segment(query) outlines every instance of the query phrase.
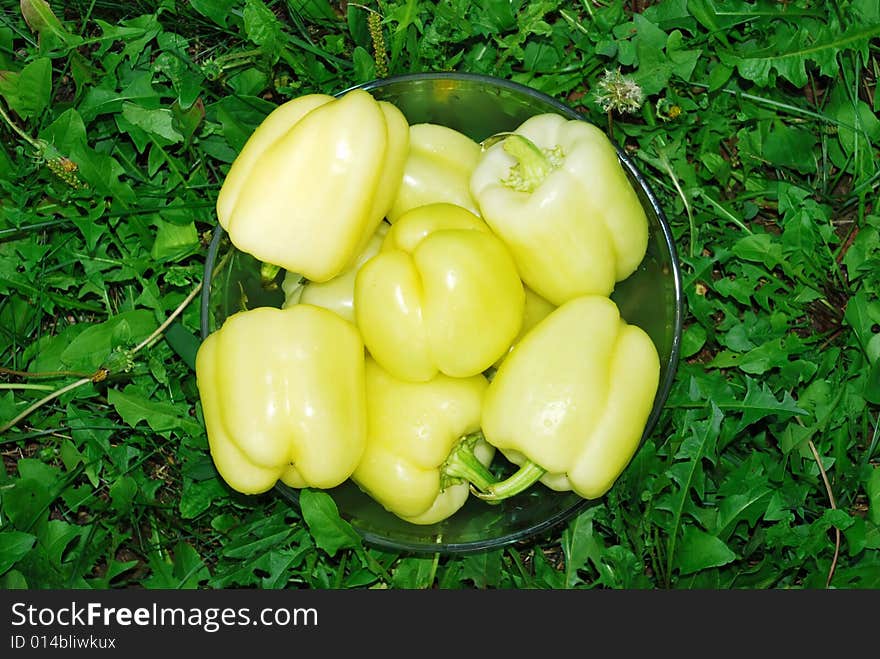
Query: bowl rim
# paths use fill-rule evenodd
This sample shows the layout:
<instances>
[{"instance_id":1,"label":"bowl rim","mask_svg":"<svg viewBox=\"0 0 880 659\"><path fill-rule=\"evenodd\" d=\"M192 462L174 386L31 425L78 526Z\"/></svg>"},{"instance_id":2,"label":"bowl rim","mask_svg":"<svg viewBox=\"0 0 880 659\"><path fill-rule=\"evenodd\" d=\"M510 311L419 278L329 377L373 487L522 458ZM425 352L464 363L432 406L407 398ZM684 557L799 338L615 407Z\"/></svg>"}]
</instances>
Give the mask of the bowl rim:
<instances>
[{"instance_id":1,"label":"bowl rim","mask_svg":"<svg viewBox=\"0 0 880 659\"><path fill-rule=\"evenodd\" d=\"M673 309L671 328L672 334L669 356L665 363L665 376L658 386L655 402L639 443L640 449L654 431L665 406L676 377L680 359L685 303L680 260L671 226L655 192L644 175L618 143L613 142L619 161L639 187L650 205L660 227L664 247L670 258L670 273L672 281ZM352 524L365 543L381 550L418 554L465 554L500 548L531 539L571 519L589 507L601 503L601 499L581 499L553 515L525 528L490 538L463 542L427 542L394 540ZM574 119L589 120L585 116L561 101L530 86L510 80L469 72L426 72L402 74L375 79L348 87L334 94L337 98L356 89L370 91L390 85L412 81L459 80L485 84L534 98L544 104L554 108L561 114ZM217 223L205 257L203 281L209 284L202 287L200 299L200 332L202 341L211 333L209 320L211 313L211 279L222 239L227 232ZM299 506L299 495L294 489L279 483L273 489L284 498Z\"/></svg>"}]
</instances>

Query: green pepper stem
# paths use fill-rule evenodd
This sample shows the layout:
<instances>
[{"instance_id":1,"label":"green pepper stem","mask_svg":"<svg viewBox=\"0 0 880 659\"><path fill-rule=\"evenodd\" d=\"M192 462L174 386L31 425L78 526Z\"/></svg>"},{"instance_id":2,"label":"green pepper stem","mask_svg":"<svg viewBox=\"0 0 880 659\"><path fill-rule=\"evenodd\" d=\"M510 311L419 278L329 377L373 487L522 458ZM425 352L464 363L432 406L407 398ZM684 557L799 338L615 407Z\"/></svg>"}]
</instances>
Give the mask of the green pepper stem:
<instances>
[{"instance_id":1,"label":"green pepper stem","mask_svg":"<svg viewBox=\"0 0 880 659\"><path fill-rule=\"evenodd\" d=\"M282 268L277 265L262 261L260 269L261 283L264 288L273 288L276 286L275 279Z\"/></svg>"},{"instance_id":2,"label":"green pepper stem","mask_svg":"<svg viewBox=\"0 0 880 659\"><path fill-rule=\"evenodd\" d=\"M477 442L483 439L482 432L475 432L462 438L449 454L441 470L441 484L445 485L453 481L466 481L483 491L489 488L498 480L488 468L479 460L474 451Z\"/></svg>"},{"instance_id":3,"label":"green pepper stem","mask_svg":"<svg viewBox=\"0 0 880 659\"><path fill-rule=\"evenodd\" d=\"M550 158L533 142L525 136L518 134L512 134L503 141L503 149L517 160L517 164L512 169L510 178L504 183L515 189L526 192L530 192L540 185L553 168Z\"/></svg>"},{"instance_id":4,"label":"green pepper stem","mask_svg":"<svg viewBox=\"0 0 880 659\"><path fill-rule=\"evenodd\" d=\"M539 480L547 471L533 462L528 461L523 463L516 472L504 480L495 482L488 487L482 488L478 491L472 488L473 494L479 498L488 502L499 502L523 492Z\"/></svg>"}]
</instances>

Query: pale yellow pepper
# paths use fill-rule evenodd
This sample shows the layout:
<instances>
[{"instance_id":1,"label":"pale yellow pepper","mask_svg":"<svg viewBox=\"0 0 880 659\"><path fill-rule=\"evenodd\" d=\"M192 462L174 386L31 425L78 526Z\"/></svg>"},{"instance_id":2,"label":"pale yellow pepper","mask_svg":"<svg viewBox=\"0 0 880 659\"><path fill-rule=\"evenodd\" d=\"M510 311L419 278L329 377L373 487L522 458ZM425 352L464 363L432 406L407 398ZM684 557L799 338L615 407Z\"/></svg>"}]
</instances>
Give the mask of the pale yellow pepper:
<instances>
[{"instance_id":1,"label":"pale yellow pepper","mask_svg":"<svg viewBox=\"0 0 880 659\"><path fill-rule=\"evenodd\" d=\"M628 277L638 268L647 251L649 228L647 216L635 189L629 181L612 142L598 127L584 120L568 119L558 114L546 113L529 118L514 131L488 145L471 177L471 191L486 222L511 250L525 284L556 306L574 297L591 294L611 295L616 283Z\"/></svg>"},{"instance_id":2,"label":"pale yellow pepper","mask_svg":"<svg viewBox=\"0 0 880 659\"><path fill-rule=\"evenodd\" d=\"M430 123L418 123L410 126L409 152L405 163L403 179L393 203L387 214L387 219L393 223L405 212L415 207L431 203L444 202L456 204L479 215L479 209L471 194L469 185L470 177L481 155L481 145L459 131L442 125Z\"/></svg>"},{"instance_id":3,"label":"pale yellow pepper","mask_svg":"<svg viewBox=\"0 0 880 659\"><path fill-rule=\"evenodd\" d=\"M366 448L351 480L386 509L401 518L415 524L432 524L450 517L464 505L470 494L469 483L474 482L486 488L495 478L488 468L496 451L479 436L482 400L488 383L483 374L465 378L451 378L442 374L427 382L411 383L395 378L368 356L365 369L368 425Z\"/></svg>"},{"instance_id":4,"label":"pale yellow pepper","mask_svg":"<svg viewBox=\"0 0 880 659\"><path fill-rule=\"evenodd\" d=\"M378 253L390 225L383 221L355 261L337 276L325 282L310 282L296 273L287 271L282 282L282 288L285 298L281 306L285 308L294 304L303 303L311 304L331 310L350 322L356 323L354 309L354 285L357 272L364 263Z\"/></svg>"},{"instance_id":5,"label":"pale yellow pepper","mask_svg":"<svg viewBox=\"0 0 880 659\"><path fill-rule=\"evenodd\" d=\"M499 366L501 362L509 351L536 325L554 310L556 307L552 304L527 287L524 287L525 297L522 326L519 332L512 342L508 352L503 355L494 363L495 367Z\"/></svg>"},{"instance_id":6,"label":"pale yellow pepper","mask_svg":"<svg viewBox=\"0 0 880 659\"><path fill-rule=\"evenodd\" d=\"M234 314L204 340L196 356L196 376L211 456L220 475L233 489L250 495L270 490L279 480L292 487L334 488L350 477L362 456L366 439L366 412L363 344L356 327L329 310L301 303L286 310L263 306Z\"/></svg>"},{"instance_id":7,"label":"pale yellow pepper","mask_svg":"<svg viewBox=\"0 0 880 659\"><path fill-rule=\"evenodd\" d=\"M353 90L340 97L312 93L288 101L271 112L252 134L230 168L217 199L218 220L236 247L264 262L299 274L312 281L327 281L342 272L365 247L392 204L402 179L404 164L408 150L409 126L402 112L389 102L378 101L365 90Z\"/></svg>"},{"instance_id":8,"label":"pale yellow pepper","mask_svg":"<svg viewBox=\"0 0 880 659\"><path fill-rule=\"evenodd\" d=\"M615 303L605 296L582 296L568 301L549 314L522 339L500 365L487 390L483 408L483 430L485 439L521 468L509 478L487 488L480 496L488 500L499 500L519 492L539 480L553 490L572 491L587 499L599 498L609 490L630 461L641 442L658 388L660 366L658 353L650 337L642 329L623 320Z\"/></svg>"},{"instance_id":9,"label":"pale yellow pepper","mask_svg":"<svg viewBox=\"0 0 880 659\"><path fill-rule=\"evenodd\" d=\"M484 371L506 352L522 325L525 293L511 255L503 244L478 217L461 207L446 202L415 207L394 223L385 238L380 252L361 267L355 279L355 314L367 351L387 370L400 379L427 382L439 372L454 377L468 377Z\"/></svg>"}]
</instances>

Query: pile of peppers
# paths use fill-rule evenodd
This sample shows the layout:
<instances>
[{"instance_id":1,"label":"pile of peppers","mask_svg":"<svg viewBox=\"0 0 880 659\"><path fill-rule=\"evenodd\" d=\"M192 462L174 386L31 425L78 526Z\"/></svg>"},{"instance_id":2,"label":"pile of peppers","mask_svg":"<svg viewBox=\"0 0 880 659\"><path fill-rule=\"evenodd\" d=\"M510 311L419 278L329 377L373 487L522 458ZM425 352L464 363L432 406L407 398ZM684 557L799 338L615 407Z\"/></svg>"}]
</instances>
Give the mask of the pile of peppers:
<instances>
[{"instance_id":1,"label":"pile of peppers","mask_svg":"<svg viewBox=\"0 0 880 659\"><path fill-rule=\"evenodd\" d=\"M435 524L455 514L472 495L492 504L539 485L593 499L609 491L638 448L659 385L660 361L652 339L640 328L625 321L609 295L640 266L648 245L648 219L608 137L591 123L554 114L535 115L511 132L490 136L480 144L452 128L428 123L410 124L398 108L359 89L338 97L308 93L278 106L253 133L229 169L217 199L217 217L235 247L283 275L284 305L243 309L227 318L202 344L196 358L197 382L212 460L228 486L247 495L266 492L280 482L292 487L330 489L350 480L388 511L414 524Z\"/></svg>"}]
</instances>

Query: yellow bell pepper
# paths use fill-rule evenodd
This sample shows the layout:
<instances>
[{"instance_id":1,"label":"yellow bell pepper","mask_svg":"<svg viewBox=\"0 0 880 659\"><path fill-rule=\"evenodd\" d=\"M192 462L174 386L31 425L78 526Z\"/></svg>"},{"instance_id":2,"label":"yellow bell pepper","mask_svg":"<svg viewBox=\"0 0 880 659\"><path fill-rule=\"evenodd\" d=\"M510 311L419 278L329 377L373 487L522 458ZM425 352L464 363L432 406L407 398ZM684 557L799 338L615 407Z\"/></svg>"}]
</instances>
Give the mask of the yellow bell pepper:
<instances>
[{"instance_id":1,"label":"yellow bell pepper","mask_svg":"<svg viewBox=\"0 0 880 659\"><path fill-rule=\"evenodd\" d=\"M512 342L508 352L501 356L494 364L497 367L513 347L536 325L554 310L556 307L527 287L524 287L525 296L525 300L523 312L523 321L519 332Z\"/></svg>"},{"instance_id":2,"label":"yellow bell pepper","mask_svg":"<svg viewBox=\"0 0 880 659\"><path fill-rule=\"evenodd\" d=\"M482 429L486 440L520 468L512 476L485 489L479 496L493 502L516 494L539 480L555 491L573 491L587 500L599 497L607 492L625 468L639 446L657 391L660 367L658 353L651 339L642 329L623 320L615 303L605 296L582 296L568 301L549 314L522 339L499 366L484 397Z\"/></svg>"},{"instance_id":3,"label":"yellow bell pepper","mask_svg":"<svg viewBox=\"0 0 880 659\"><path fill-rule=\"evenodd\" d=\"M311 304L331 310L350 322L355 323L354 304L354 283L357 272L364 263L378 253L390 225L383 221L355 261L337 276L325 282L310 282L298 274L287 270L281 285L285 296L282 308L301 303Z\"/></svg>"},{"instance_id":4,"label":"yellow bell pepper","mask_svg":"<svg viewBox=\"0 0 880 659\"><path fill-rule=\"evenodd\" d=\"M356 275L354 300L356 319L367 350L384 368L400 379L426 382L440 372L453 377L469 377L485 370L504 354L521 327L525 294L512 257L503 244L478 217L461 207L446 202L416 207L404 214L391 227L383 242L381 251L362 266Z\"/></svg>"},{"instance_id":5,"label":"yellow bell pepper","mask_svg":"<svg viewBox=\"0 0 880 659\"><path fill-rule=\"evenodd\" d=\"M264 262L299 274L312 281L326 281L342 272L363 249L390 208L402 179L404 164L408 150L409 127L405 116L390 102L378 101L365 90L353 90L340 97L311 93L286 102L271 112L252 134L230 168L217 198L217 218L235 246Z\"/></svg>"},{"instance_id":6,"label":"yellow bell pepper","mask_svg":"<svg viewBox=\"0 0 880 659\"><path fill-rule=\"evenodd\" d=\"M556 306L574 297L590 294L610 295L616 283L633 274L643 259L648 245L648 220L636 192L628 180L612 143L599 128L583 120L573 120L548 112L526 120L511 134L502 134L487 141L487 147L471 178L471 191L486 222L511 250L525 284Z\"/></svg>"},{"instance_id":7,"label":"yellow bell pepper","mask_svg":"<svg viewBox=\"0 0 880 659\"><path fill-rule=\"evenodd\" d=\"M479 210L470 192L469 185L470 177L481 155L481 148L479 144L459 131L441 125L428 123L410 125L409 151L404 168L403 179L391 208L387 214L387 219L393 223L407 210L430 203L447 202L461 206L478 215Z\"/></svg>"},{"instance_id":8,"label":"yellow bell pepper","mask_svg":"<svg viewBox=\"0 0 880 659\"><path fill-rule=\"evenodd\" d=\"M488 382L482 374L464 378L451 378L442 374L427 382L411 383L393 377L368 356L365 371L368 426L366 448L351 480L386 509L401 518L415 524L432 524L448 518L462 507L470 494L469 482L486 488L495 478L488 468L496 451L480 437L481 404Z\"/></svg>"},{"instance_id":9,"label":"yellow bell pepper","mask_svg":"<svg viewBox=\"0 0 880 659\"><path fill-rule=\"evenodd\" d=\"M262 306L234 314L204 340L196 355L196 376L211 455L219 474L235 491L254 495L269 489L279 480L292 487L332 488L349 478L361 457L366 442L366 411L364 373L364 347L356 327L329 310L301 303L285 310Z\"/></svg>"}]
</instances>

